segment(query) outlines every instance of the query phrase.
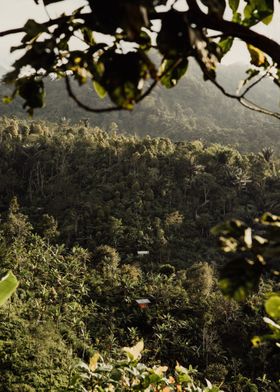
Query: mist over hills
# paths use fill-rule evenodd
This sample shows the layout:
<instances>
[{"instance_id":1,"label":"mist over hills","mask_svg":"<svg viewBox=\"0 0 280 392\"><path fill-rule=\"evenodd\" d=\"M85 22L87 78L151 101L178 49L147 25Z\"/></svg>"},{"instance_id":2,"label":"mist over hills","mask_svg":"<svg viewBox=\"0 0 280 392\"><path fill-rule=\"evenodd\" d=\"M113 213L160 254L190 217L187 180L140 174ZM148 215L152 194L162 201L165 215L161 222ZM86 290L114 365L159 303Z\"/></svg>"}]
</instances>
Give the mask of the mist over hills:
<instances>
[{"instance_id":1,"label":"mist over hills","mask_svg":"<svg viewBox=\"0 0 280 392\"><path fill-rule=\"evenodd\" d=\"M241 106L238 102L226 97L210 82L204 82L200 70L192 63L186 75L175 88L168 90L162 87L157 87L154 92L142 102L131 112L121 111L99 114L87 112L80 108L68 96L62 80L47 81L46 86L47 95L45 108L35 111L34 119L56 122L65 121L76 123L82 120L92 126L98 126L107 131L113 131L141 136L149 135L153 137L168 137L174 141L201 139L206 142L213 143L232 144L242 151L258 151L263 147L272 145L276 151L280 151L279 133L280 129L279 122L271 117L253 112ZM270 80L266 80L254 87L249 96L254 102L272 110L278 110L279 90ZM228 66L220 66L218 73L218 80L229 92L234 93L240 80L246 77L245 68L241 63ZM93 107L105 107L111 104L106 98L102 102L89 84L83 87L73 86L80 100ZM12 105L0 105L0 115L15 115L21 117L26 116L22 107L21 99L17 99ZM6 86L2 86L1 96L8 93Z\"/></svg>"},{"instance_id":2,"label":"mist over hills","mask_svg":"<svg viewBox=\"0 0 280 392\"><path fill-rule=\"evenodd\" d=\"M6 70L1 64L0 66L0 77L1 77L5 74Z\"/></svg>"}]
</instances>

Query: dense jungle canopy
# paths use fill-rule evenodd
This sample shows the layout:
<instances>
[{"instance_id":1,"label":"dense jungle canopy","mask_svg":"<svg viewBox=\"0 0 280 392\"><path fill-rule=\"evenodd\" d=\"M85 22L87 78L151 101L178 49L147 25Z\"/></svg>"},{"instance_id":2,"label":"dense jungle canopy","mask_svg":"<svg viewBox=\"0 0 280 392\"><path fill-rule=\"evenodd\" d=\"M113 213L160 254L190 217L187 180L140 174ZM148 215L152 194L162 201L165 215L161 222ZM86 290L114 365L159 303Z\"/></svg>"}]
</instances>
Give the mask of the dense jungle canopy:
<instances>
[{"instance_id":1,"label":"dense jungle canopy","mask_svg":"<svg viewBox=\"0 0 280 392\"><path fill-rule=\"evenodd\" d=\"M280 224L280 167L279 114L275 97L279 90L280 44L257 31L260 23L269 24L275 14L276 0L195 0L177 1L145 0L85 0L75 11L41 23L29 18L24 26L0 32L0 39L11 34L21 34L18 59L2 79L0 92L6 105L0 105L0 271L0 282L0 392L279 392L280 378L280 286L279 282ZM250 69L237 65L225 67L219 64L237 40L245 42L251 61ZM47 8L62 0L35 0L36 5ZM242 83L236 93L234 79ZM74 38L82 44L78 47L72 44Z\"/></svg>"}]
</instances>

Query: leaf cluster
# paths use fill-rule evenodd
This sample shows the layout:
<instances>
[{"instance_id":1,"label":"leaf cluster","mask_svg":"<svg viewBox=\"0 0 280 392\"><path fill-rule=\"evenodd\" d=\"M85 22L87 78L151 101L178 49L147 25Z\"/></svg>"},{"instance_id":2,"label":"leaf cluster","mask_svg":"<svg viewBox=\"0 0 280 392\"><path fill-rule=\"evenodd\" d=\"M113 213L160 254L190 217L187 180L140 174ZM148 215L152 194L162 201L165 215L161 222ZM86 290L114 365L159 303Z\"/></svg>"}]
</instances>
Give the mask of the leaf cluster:
<instances>
[{"instance_id":1,"label":"leaf cluster","mask_svg":"<svg viewBox=\"0 0 280 392\"><path fill-rule=\"evenodd\" d=\"M196 1L185 1L189 11L178 11L174 5L169 5L167 1L155 1L140 0L135 2L128 0L87 0L87 7L79 7L70 15L63 14L59 18L40 24L30 18L20 31L25 32L20 45L12 50L25 49L24 53L13 65L14 69L4 77L4 81L16 85L11 96L3 100L8 103L18 94L24 101L23 107L32 115L34 109L44 106L44 79L50 75L55 78L65 78L68 95L75 100L78 105L88 111L97 112L125 109L132 109L136 104L146 97L160 81L167 88L174 87L186 72L189 59L193 58L202 70L205 80L210 80L221 89L216 80L216 66L230 49L235 38L241 39L247 44L252 63L257 71L261 70L265 74L269 74L279 84L277 69L279 64L277 43L257 33L249 28L261 22L269 24L274 13L274 4L272 0L262 1L250 0L243 4L238 1L226 1L208 0L202 1L209 14L204 13ZM100 96L108 95L114 105L103 109L93 108L78 99L71 86L72 76L81 86L90 80ZM243 96L231 96L255 111L260 109ZM225 21L224 16L227 5L232 9L232 22ZM83 42L83 49L73 49L71 42L74 38ZM160 64L155 63L151 55L151 49L155 50L160 57ZM208 33L208 29L220 32L214 38ZM45 6L62 1L44 1ZM161 13L159 5L166 6L165 11ZM154 25L160 22L160 28L156 29ZM28 77L24 71L28 66ZM275 72L270 72L274 68Z\"/></svg>"}]
</instances>

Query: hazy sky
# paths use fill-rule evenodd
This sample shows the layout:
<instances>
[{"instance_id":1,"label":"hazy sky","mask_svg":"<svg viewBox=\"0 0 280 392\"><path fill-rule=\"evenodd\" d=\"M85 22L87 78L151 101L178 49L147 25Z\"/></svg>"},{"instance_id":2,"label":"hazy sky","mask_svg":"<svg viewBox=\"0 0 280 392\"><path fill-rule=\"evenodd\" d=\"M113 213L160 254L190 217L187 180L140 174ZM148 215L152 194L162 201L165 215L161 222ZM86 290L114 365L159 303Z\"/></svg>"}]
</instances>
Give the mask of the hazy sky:
<instances>
[{"instance_id":1,"label":"hazy sky","mask_svg":"<svg viewBox=\"0 0 280 392\"><path fill-rule=\"evenodd\" d=\"M39 22L43 22L47 20L47 16L43 6L35 4L34 0L7 0L9 1L0 0L0 30L3 31L7 29L19 27L23 25L28 19L34 19ZM9 53L9 49L11 46L19 44L19 35L0 38L0 64L7 67L11 62L15 58L16 54L11 56ZM272 22L268 27L262 24L255 29L279 42L280 42L280 5L278 1L275 1L276 12ZM51 5L48 7L48 11L51 17L54 18L64 12L69 12L82 4L86 4L85 0L66 0L60 3ZM249 58L245 46L236 45L229 55L227 55L224 62L226 63L243 62L248 62Z\"/></svg>"}]
</instances>

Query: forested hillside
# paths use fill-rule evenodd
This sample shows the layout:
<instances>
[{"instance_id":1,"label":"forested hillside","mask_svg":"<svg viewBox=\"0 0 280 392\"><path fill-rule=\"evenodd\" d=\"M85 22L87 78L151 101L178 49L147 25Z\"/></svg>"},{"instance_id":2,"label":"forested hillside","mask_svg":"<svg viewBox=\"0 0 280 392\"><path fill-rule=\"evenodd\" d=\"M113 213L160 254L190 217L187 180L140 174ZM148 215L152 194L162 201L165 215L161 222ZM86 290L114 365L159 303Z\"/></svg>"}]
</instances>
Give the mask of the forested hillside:
<instances>
[{"instance_id":1,"label":"forested hillside","mask_svg":"<svg viewBox=\"0 0 280 392\"><path fill-rule=\"evenodd\" d=\"M125 260L132 258L138 250L143 248L150 251L154 262L184 262L202 257L211 260L213 256L209 248L209 229L218 222L233 217L249 220L265 211L280 212L279 195L280 186L279 171L279 161L271 148L260 150L258 154L241 155L235 148L215 144L207 146L200 141L172 143L168 138L140 138L115 134L109 134L96 127L58 125L39 122L2 118L1 123L1 209L5 210L12 197L16 195L32 221L36 222L38 215L51 214L59 223L60 238L68 245L77 243L91 249L103 243L118 248Z\"/></svg>"},{"instance_id":2,"label":"forested hillside","mask_svg":"<svg viewBox=\"0 0 280 392\"><path fill-rule=\"evenodd\" d=\"M144 358L150 363L162 363L173 367L177 361L186 366L190 364L198 369L195 380L203 382L207 378L227 392L246 391L277 391L279 375L279 349L273 344L252 348L251 337L267 332L263 320L263 299L266 293L279 290L279 284L269 275L262 281L258 291L241 304L224 298L217 287L217 266L224 263L209 230L213 225L230 217L241 218L249 223L264 210L280 213L279 195L280 189L279 160L268 147L256 153L242 154L235 148L218 144L206 145L200 141L173 142L167 138L124 136L112 130L110 134L97 127L85 126L84 121L74 126L2 117L0 127L1 142L0 175L1 225L1 273L12 270L21 283L10 304L1 309L0 352L1 364L0 391L79 391L90 382L82 373L84 367L77 366L81 359L87 364L97 349L106 359L118 357L119 347L133 345L143 337L145 344ZM148 298L151 304L142 310L135 302L140 298ZM149 255L139 256L138 250L149 251Z\"/></svg>"},{"instance_id":3,"label":"forested hillside","mask_svg":"<svg viewBox=\"0 0 280 392\"><path fill-rule=\"evenodd\" d=\"M151 0L81 0L73 2L60 0L28 0L20 7L12 0L6 3L0 37L2 54L10 52L0 67L0 392L280 392L280 150L279 128L280 47L277 21L280 2L269 0ZM222 65L231 59L243 56L248 65ZM8 71L1 66L10 63Z\"/></svg>"},{"instance_id":4,"label":"forested hillside","mask_svg":"<svg viewBox=\"0 0 280 392\"><path fill-rule=\"evenodd\" d=\"M131 112L120 111L109 113L94 114L86 112L80 108L68 97L63 80L47 81L47 107L35 113L35 118L59 122L63 120L75 123L82 119L94 126L98 126L107 131L113 130L130 135L159 137L169 137L173 141L201 139L205 142L236 145L239 150L245 152L251 151L258 152L262 147L273 145L276 152L280 153L279 134L279 124L276 119L250 111L241 106L238 102L226 97L209 82L204 81L200 72L195 65L191 64L187 73L187 77L182 80L175 90L159 87ZM266 80L254 88L249 96L253 101L261 104L265 102L265 107L277 111L279 92L271 80ZM218 79L227 90L233 93L237 88L240 80L246 77L245 70L242 65L233 65L231 66L221 66L218 75ZM110 104L106 98L101 102L91 85L76 89L77 95L83 102L95 107L105 107ZM26 116L22 106L22 100L18 99L11 105L0 104L0 114ZM1 96L7 94L7 87L1 86Z\"/></svg>"}]
</instances>

